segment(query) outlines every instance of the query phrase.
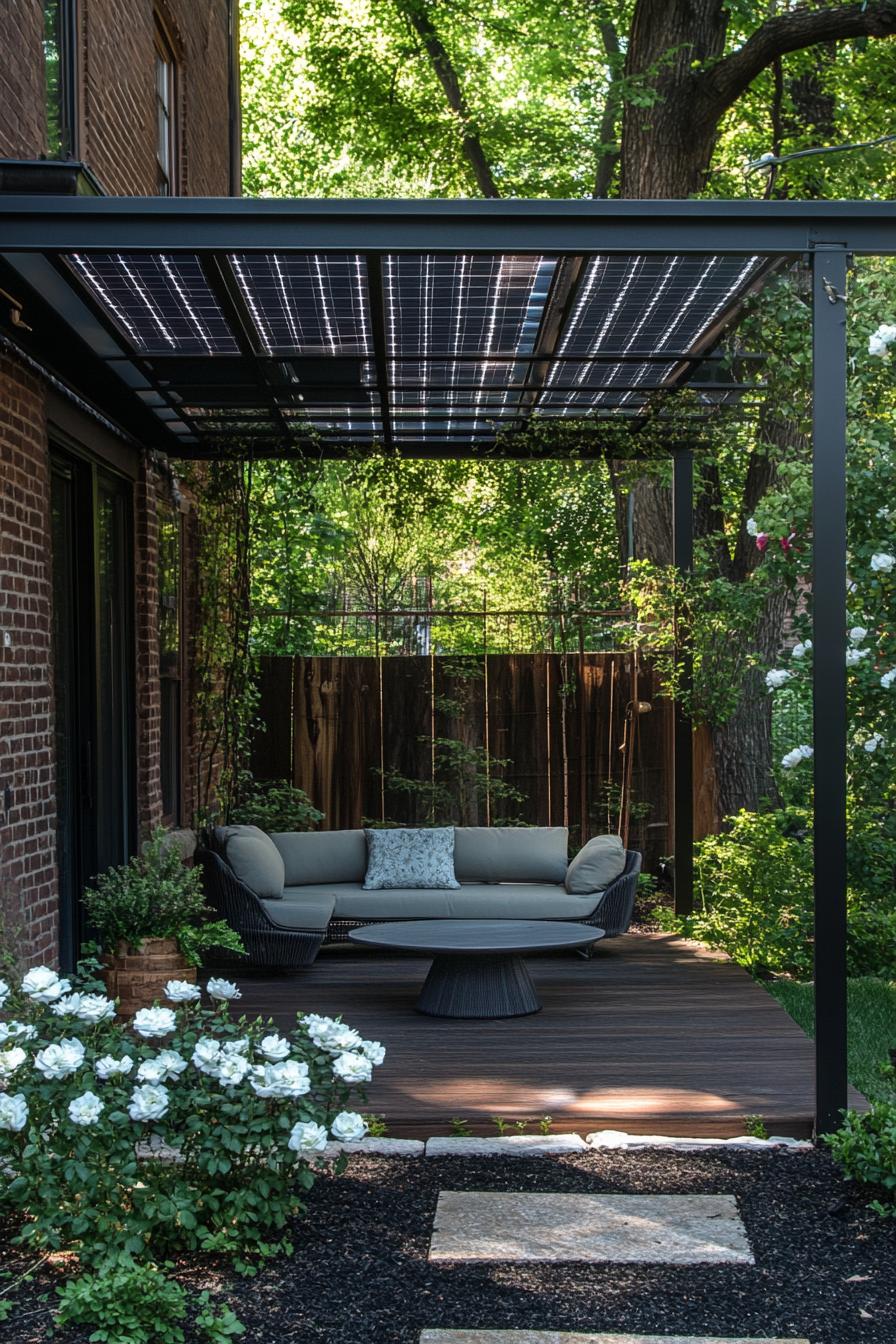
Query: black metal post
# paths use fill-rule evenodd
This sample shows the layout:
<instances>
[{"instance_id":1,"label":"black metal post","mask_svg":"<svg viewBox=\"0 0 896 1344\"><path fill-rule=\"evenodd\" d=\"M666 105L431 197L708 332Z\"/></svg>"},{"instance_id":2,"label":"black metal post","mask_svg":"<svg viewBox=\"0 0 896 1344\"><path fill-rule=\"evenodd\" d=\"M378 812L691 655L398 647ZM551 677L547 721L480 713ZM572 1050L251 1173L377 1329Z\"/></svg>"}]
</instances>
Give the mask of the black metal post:
<instances>
[{"instance_id":1,"label":"black metal post","mask_svg":"<svg viewBox=\"0 0 896 1344\"><path fill-rule=\"evenodd\" d=\"M693 771L693 727L691 718L678 698L675 707L674 741L674 902L676 915L689 915L693 909L694 841ZM680 575L690 574L693 564L693 451L680 449L673 457L673 561ZM692 656L690 646L690 632L675 622L681 692L688 694L692 686Z\"/></svg>"},{"instance_id":2,"label":"black metal post","mask_svg":"<svg viewBox=\"0 0 896 1344\"><path fill-rule=\"evenodd\" d=\"M842 245L818 245L813 254L813 492L814 828L816 1133L834 1130L847 1100L846 897L846 743L847 721L845 654L846 642L846 385L847 375L846 302L847 252Z\"/></svg>"}]
</instances>

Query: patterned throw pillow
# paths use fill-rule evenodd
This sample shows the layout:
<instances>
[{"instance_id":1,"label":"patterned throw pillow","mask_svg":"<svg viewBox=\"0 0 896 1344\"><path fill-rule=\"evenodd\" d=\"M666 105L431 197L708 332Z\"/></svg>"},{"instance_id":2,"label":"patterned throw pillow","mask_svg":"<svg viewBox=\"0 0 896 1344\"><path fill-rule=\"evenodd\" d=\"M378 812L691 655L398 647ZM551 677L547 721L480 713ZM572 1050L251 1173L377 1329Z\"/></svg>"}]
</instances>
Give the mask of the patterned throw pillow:
<instances>
[{"instance_id":1,"label":"patterned throw pillow","mask_svg":"<svg viewBox=\"0 0 896 1344\"><path fill-rule=\"evenodd\" d=\"M368 861L363 890L376 890L402 888L419 889L454 889L460 886L454 872L454 827L418 829L366 829Z\"/></svg>"}]
</instances>

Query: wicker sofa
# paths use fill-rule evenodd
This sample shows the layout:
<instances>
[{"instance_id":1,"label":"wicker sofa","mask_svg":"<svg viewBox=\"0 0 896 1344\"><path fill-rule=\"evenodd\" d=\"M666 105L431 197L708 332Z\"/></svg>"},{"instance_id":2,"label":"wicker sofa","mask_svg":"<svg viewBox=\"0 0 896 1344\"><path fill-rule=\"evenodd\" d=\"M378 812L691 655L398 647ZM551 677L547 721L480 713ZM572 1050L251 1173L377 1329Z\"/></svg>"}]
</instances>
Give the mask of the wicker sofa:
<instances>
[{"instance_id":1,"label":"wicker sofa","mask_svg":"<svg viewBox=\"0 0 896 1344\"><path fill-rule=\"evenodd\" d=\"M365 831L308 832L267 835L253 827L230 827L217 829L197 852L208 902L241 936L253 964L294 969L312 963L323 944L344 942L352 930L371 923L420 918L547 919L579 922L602 928L608 938L626 932L632 915L642 855L623 849L616 836L592 840L570 865L567 859L568 830L561 827L493 828L455 827L455 870L460 886L454 890L413 889L364 890L366 859ZM580 863L598 850L598 868Z\"/></svg>"}]
</instances>

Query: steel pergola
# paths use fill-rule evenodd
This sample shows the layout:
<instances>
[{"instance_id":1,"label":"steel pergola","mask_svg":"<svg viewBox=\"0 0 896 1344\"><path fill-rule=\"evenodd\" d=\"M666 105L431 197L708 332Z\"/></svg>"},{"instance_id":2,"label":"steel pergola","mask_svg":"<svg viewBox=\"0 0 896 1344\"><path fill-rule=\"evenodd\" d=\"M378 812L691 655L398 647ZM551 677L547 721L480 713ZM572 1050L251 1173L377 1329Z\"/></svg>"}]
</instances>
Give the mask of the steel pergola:
<instances>
[{"instance_id":1,"label":"steel pergola","mask_svg":"<svg viewBox=\"0 0 896 1344\"><path fill-rule=\"evenodd\" d=\"M16 297L31 329L4 322L5 341L74 388L139 441L183 458L237 451L269 457L304 451L303 427L315 420L308 407L330 405L340 387L347 407L367 407L360 433L325 423L314 451L340 457L358 442L383 442L410 455L468 454L501 450L493 422L505 419L512 454L513 430L559 405L569 417L595 421L599 452L601 423L630 416L637 427L685 385L696 404L695 443L704 429L701 413L750 394L749 356L714 367L714 349L749 294L774 268L801 260L811 268L813 296L813 529L824 540L813 559L816 1129L829 1131L847 1102L846 961L846 271L851 254L896 255L896 202L617 201L272 201L11 196L0 199L0 286ZM447 316L448 340L476 308L469 279L491 260L521 259L522 299L485 286L484 320L491 333L500 316L511 342L420 349L438 328L437 320L406 328L396 293L439 294L437 279L451 259L468 284ZM325 259L331 300L348 257L358 258L352 302L363 317L350 354L330 332L324 349L305 349L301 332L283 349L272 323L296 318L313 259ZM668 290L671 258L732 260L722 301L709 302L699 274L677 303L705 320L690 323L682 349L668 343L668 324L638 325L636 303L623 312L636 274ZM679 910L687 906L692 874L691 725L680 715L676 729L676 860ZM674 459L674 560L683 571L692 564L692 447L678 417L669 450ZM159 354L141 328L160 264L166 273L154 322L204 332L205 352ZM248 426L204 434L183 393L216 390L211 406ZM617 309L643 333L639 344L601 346L599 335ZM591 310L593 290L618 262L623 281ZM339 326L345 310L321 299L315 320ZM402 391L419 410L419 428L402 428ZM592 394L590 407L567 386L564 363L576 364L576 387ZM253 433L252 420L263 418L271 433ZM641 292L641 313L652 311L652 295ZM185 304L169 312L171 286ZM401 371L418 370L405 389ZM594 371L611 366L613 383ZM526 258L551 262L540 271Z\"/></svg>"}]
</instances>

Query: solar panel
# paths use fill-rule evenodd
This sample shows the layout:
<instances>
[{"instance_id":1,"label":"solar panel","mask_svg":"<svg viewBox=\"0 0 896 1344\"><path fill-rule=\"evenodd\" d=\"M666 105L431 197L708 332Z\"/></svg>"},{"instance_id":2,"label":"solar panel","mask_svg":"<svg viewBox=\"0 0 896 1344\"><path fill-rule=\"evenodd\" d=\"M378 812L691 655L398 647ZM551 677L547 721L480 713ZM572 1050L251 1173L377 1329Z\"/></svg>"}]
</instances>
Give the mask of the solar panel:
<instances>
[{"instance_id":1,"label":"solar panel","mask_svg":"<svg viewBox=\"0 0 896 1344\"><path fill-rule=\"evenodd\" d=\"M236 254L229 260L261 340L267 352L315 355L367 355L371 353L369 306L366 273L363 258L357 255L316 254Z\"/></svg>"},{"instance_id":2,"label":"solar panel","mask_svg":"<svg viewBox=\"0 0 896 1344\"><path fill-rule=\"evenodd\" d=\"M134 254L71 254L66 260L136 351L148 354L236 354L239 347L205 278L199 260L194 256L177 256Z\"/></svg>"}]
</instances>

